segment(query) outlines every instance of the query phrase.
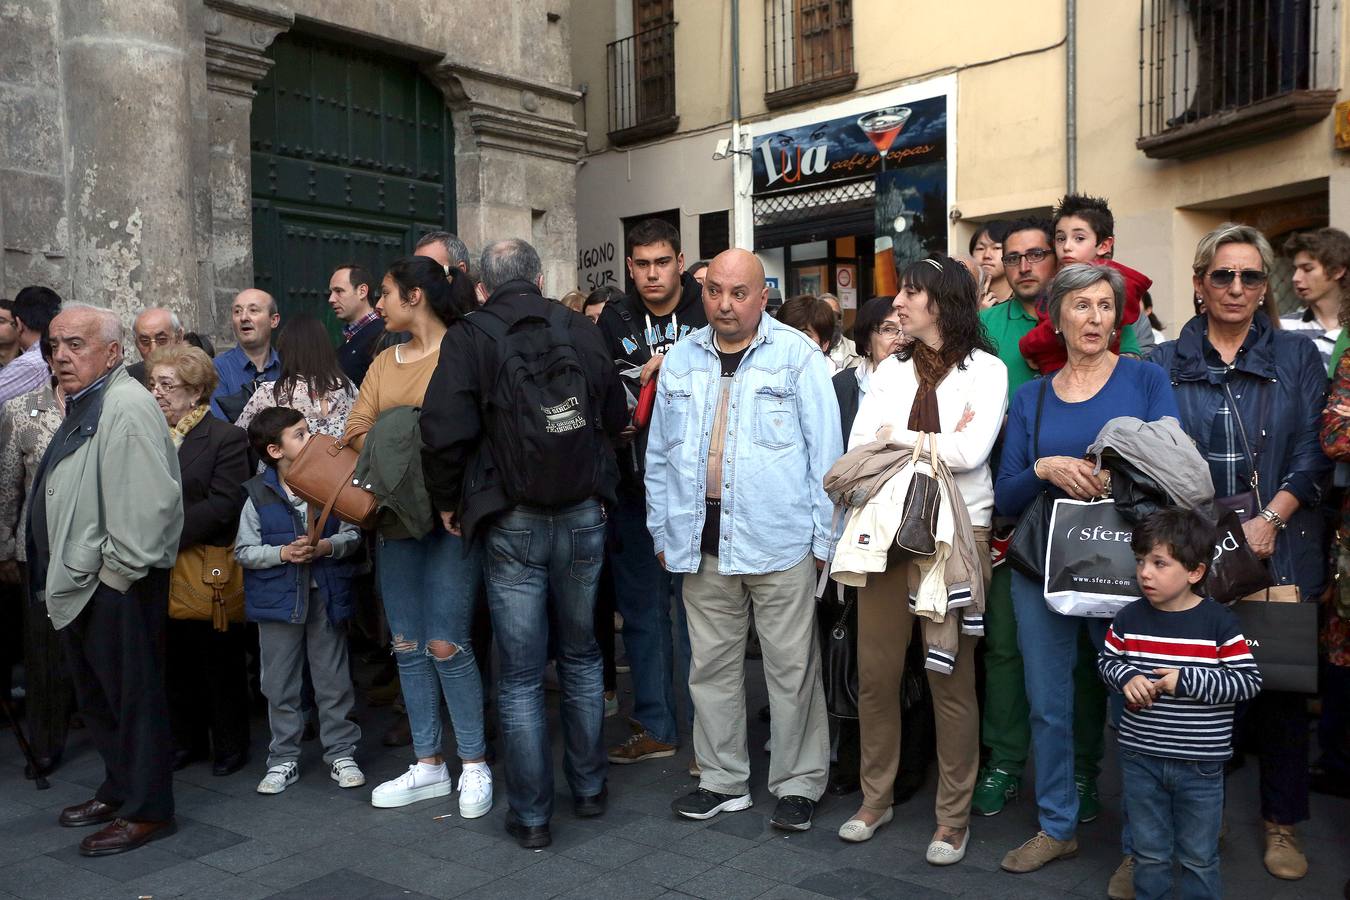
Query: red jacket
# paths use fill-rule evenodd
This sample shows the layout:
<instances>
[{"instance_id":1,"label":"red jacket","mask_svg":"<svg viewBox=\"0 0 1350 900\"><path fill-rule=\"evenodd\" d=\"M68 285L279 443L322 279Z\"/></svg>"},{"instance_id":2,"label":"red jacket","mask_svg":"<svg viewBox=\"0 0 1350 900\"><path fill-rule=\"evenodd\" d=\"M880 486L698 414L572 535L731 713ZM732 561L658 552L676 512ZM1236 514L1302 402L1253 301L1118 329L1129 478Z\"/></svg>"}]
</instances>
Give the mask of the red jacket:
<instances>
[{"instance_id":1,"label":"red jacket","mask_svg":"<svg viewBox=\"0 0 1350 900\"><path fill-rule=\"evenodd\" d=\"M1038 324L1019 341L1020 352L1031 367L1045 375L1063 367L1067 359L1066 350L1059 336L1055 334L1045 309L1041 305L1038 309ZM1135 324L1140 315L1142 295L1151 287L1151 279L1141 273L1113 260L1106 260L1099 264L1107 265L1117 270L1125 279L1126 295L1121 327ZM1121 335L1117 334L1109 345L1112 352L1119 353Z\"/></svg>"}]
</instances>

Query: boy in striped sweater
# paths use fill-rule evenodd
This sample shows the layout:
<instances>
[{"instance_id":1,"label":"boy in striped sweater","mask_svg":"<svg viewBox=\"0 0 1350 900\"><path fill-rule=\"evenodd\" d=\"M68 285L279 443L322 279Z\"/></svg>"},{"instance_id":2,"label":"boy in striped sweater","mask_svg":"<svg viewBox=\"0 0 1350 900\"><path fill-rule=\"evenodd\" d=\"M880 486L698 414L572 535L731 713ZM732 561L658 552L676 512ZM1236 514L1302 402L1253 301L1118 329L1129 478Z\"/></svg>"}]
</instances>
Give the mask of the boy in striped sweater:
<instances>
[{"instance_id":1,"label":"boy in striped sweater","mask_svg":"<svg viewBox=\"0 0 1350 900\"><path fill-rule=\"evenodd\" d=\"M1233 614L1200 592L1215 549L1215 528L1195 511L1169 507L1143 520L1131 536L1142 597L1119 612L1109 630L1099 660L1099 671L1110 689L1125 694L1126 709L1119 726L1123 788L1135 857L1134 886L1138 900L1172 896L1173 861L1182 865L1176 896L1221 898L1218 841L1222 818L1224 762L1230 757L1234 706L1257 695L1262 679Z\"/></svg>"}]
</instances>

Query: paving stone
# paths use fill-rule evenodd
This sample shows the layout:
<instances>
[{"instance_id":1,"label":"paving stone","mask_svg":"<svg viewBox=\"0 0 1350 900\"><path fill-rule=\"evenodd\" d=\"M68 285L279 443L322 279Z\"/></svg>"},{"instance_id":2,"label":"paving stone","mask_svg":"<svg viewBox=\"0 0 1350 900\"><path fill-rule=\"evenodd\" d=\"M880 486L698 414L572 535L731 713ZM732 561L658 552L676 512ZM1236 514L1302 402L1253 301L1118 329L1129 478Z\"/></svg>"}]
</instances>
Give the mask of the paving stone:
<instances>
[{"instance_id":1,"label":"paving stone","mask_svg":"<svg viewBox=\"0 0 1350 900\"><path fill-rule=\"evenodd\" d=\"M676 889L685 894L705 900L747 900L760 896L774 886L774 882L750 873L724 867L719 867L704 872L678 885Z\"/></svg>"},{"instance_id":2,"label":"paving stone","mask_svg":"<svg viewBox=\"0 0 1350 900\"><path fill-rule=\"evenodd\" d=\"M797 887L839 900L849 900L853 898L915 898L919 900L948 897L952 894L923 887L914 883L864 870L851 868L842 868L815 874L798 882Z\"/></svg>"},{"instance_id":3,"label":"paving stone","mask_svg":"<svg viewBox=\"0 0 1350 900\"><path fill-rule=\"evenodd\" d=\"M351 870L416 893L434 897L453 897L495 880L495 876L466 865L427 856L410 849L393 847L374 851L348 865Z\"/></svg>"},{"instance_id":4,"label":"paving stone","mask_svg":"<svg viewBox=\"0 0 1350 900\"><path fill-rule=\"evenodd\" d=\"M751 810L720 816L707 827L709 831L732 835L754 841L762 841L785 833L770 826L770 815L752 808Z\"/></svg>"},{"instance_id":5,"label":"paving stone","mask_svg":"<svg viewBox=\"0 0 1350 900\"><path fill-rule=\"evenodd\" d=\"M49 857L119 882L127 882L161 870L176 866L183 862L183 858L163 849L156 842L131 852L102 857L86 857L79 854L78 845L73 845L48 853Z\"/></svg>"},{"instance_id":6,"label":"paving stone","mask_svg":"<svg viewBox=\"0 0 1350 900\"><path fill-rule=\"evenodd\" d=\"M194 860L180 860L176 864L126 882L122 887L121 896L130 897L151 897L157 900L196 894L203 886L225 877L219 870Z\"/></svg>"},{"instance_id":7,"label":"paving stone","mask_svg":"<svg viewBox=\"0 0 1350 900\"><path fill-rule=\"evenodd\" d=\"M764 842L728 860L724 865L781 882L795 884L822 868L820 860L791 849L784 840Z\"/></svg>"},{"instance_id":8,"label":"paving stone","mask_svg":"<svg viewBox=\"0 0 1350 900\"><path fill-rule=\"evenodd\" d=\"M602 869L626 868L628 864L652 852L652 848L607 833L586 842L562 851L563 855L579 860Z\"/></svg>"},{"instance_id":9,"label":"paving stone","mask_svg":"<svg viewBox=\"0 0 1350 900\"><path fill-rule=\"evenodd\" d=\"M284 850L267 841L251 839L202 856L200 861L223 871L236 874L254 869L290 855L289 851Z\"/></svg>"},{"instance_id":10,"label":"paving stone","mask_svg":"<svg viewBox=\"0 0 1350 900\"><path fill-rule=\"evenodd\" d=\"M621 868L623 874L669 888L673 888L713 867L715 863L668 851L651 849L646 854Z\"/></svg>"},{"instance_id":11,"label":"paving stone","mask_svg":"<svg viewBox=\"0 0 1350 900\"><path fill-rule=\"evenodd\" d=\"M316 897L328 900L398 900L427 900L428 895L410 892L404 889L346 869L342 869L315 879L269 895L273 900L311 900Z\"/></svg>"},{"instance_id":12,"label":"paving stone","mask_svg":"<svg viewBox=\"0 0 1350 900\"><path fill-rule=\"evenodd\" d=\"M77 900L118 896L123 892L119 881L71 865L63 861L42 855L0 869L0 889L27 900Z\"/></svg>"},{"instance_id":13,"label":"paving stone","mask_svg":"<svg viewBox=\"0 0 1350 900\"><path fill-rule=\"evenodd\" d=\"M756 842L730 835L703 829L684 837L670 846L673 851L699 859L717 863L723 862L755 846Z\"/></svg>"},{"instance_id":14,"label":"paving stone","mask_svg":"<svg viewBox=\"0 0 1350 900\"><path fill-rule=\"evenodd\" d=\"M182 858L193 859L225 849L248 840L245 836L232 831L203 823L184 816L178 816L178 831L173 835L155 842L154 847L173 853Z\"/></svg>"},{"instance_id":15,"label":"paving stone","mask_svg":"<svg viewBox=\"0 0 1350 900\"><path fill-rule=\"evenodd\" d=\"M646 900L665 895L666 889L659 885L638 880L622 871L614 871L601 876L597 879L558 896L580 900Z\"/></svg>"}]
</instances>

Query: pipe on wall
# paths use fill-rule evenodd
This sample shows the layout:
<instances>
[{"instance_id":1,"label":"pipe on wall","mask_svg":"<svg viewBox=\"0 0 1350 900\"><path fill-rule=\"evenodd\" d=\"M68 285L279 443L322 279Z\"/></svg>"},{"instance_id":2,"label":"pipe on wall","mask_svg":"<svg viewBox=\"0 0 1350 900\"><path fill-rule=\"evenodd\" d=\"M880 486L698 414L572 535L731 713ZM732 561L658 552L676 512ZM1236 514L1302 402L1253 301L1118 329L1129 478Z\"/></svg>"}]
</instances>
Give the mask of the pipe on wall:
<instances>
[{"instance_id":1,"label":"pipe on wall","mask_svg":"<svg viewBox=\"0 0 1350 900\"><path fill-rule=\"evenodd\" d=\"M1076 104L1076 80L1077 70L1076 47L1076 0L1066 0L1066 193L1075 193L1077 189Z\"/></svg>"}]
</instances>

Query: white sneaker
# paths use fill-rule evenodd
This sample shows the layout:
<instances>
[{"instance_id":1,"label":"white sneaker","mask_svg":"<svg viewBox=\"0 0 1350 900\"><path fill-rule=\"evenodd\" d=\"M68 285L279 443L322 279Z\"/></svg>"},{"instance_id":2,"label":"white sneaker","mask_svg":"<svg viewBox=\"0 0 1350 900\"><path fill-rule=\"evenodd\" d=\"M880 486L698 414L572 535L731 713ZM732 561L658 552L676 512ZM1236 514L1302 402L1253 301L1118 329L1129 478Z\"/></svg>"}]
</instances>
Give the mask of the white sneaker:
<instances>
[{"instance_id":1,"label":"white sneaker","mask_svg":"<svg viewBox=\"0 0 1350 900\"><path fill-rule=\"evenodd\" d=\"M427 799L446 796L453 792L453 782L443 762L439 767L426 766L415 762L402 776L379 785L372 791L371 804L378 808L396 808Z\"/></svg>"},{"instance_id":2,"label":"white sneaker","mask_svg":"<svg viewBox=\"0 0 1350 900\"><path fill-rule=\"evenodd\" d=\"M255 790L259 793L272 795L281 793L290 785L298 781L298 764L293 761L273 766L269 768Z\"/></svg>"},{"instance_id":3,"label":"white sneaker","mask_svg":"<svg viewBox=\"0 0 1350 900\"><path fill-rule=\"evenodd\" d=\"M366 783L366 778L352 757L344 757L336 760L332 763L330 776L342 788L354 788L362 786Z\"/></svg>"},{"instance_id":4,"label":"white sneaker","mask_svg":"<svg viewBox=\"0 0 1350 900\"><path fill-rule=\"evenodd\" d=\"M493 786L491 770L485 762L464 764L458 785L459 796L458 803L461 817L468 819L481 817L491 810L493 802Z\"/></svg>"}]
</instances>

